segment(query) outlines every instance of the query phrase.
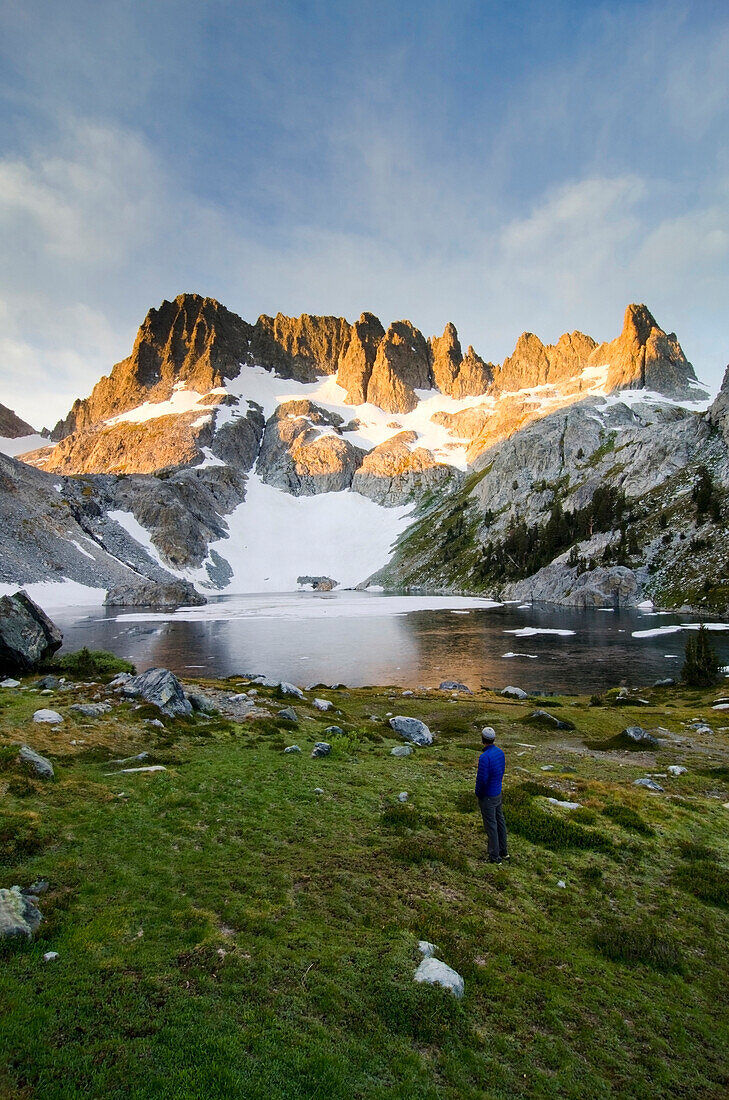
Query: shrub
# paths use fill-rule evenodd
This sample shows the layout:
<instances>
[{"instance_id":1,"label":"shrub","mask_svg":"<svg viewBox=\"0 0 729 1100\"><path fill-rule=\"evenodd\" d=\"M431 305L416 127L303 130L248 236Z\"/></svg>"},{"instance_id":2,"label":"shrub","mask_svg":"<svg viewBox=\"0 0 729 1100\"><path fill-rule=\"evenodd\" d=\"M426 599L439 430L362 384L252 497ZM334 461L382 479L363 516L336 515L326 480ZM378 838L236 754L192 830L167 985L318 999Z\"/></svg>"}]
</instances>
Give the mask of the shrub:
<instances>
[{"instance_id":1,"label":"shrub","mask_svg":"<svg viewBox=\"0 0 729 1100\"><path fill-rule=\"evenodd\" d=\"M644 965L665 973L683 973L684 966L680 950L673 940L657 932L649 923L612 919L603 924L594 935L593 940L594 946L608 959L628 965Z\"/></svg>"},{"instance_id":2,"label":"shrub","mask_svg":"<svg viewBox=\"0 0 729 1100\"><path fill-rule=\"evenodd\" d=\"M39 823L33 814L11 814L5 813L0 824L0 865L10 866L22 862L42 849L46 843L40 832Z\"/></svg>"},{"instance_id":3,"label":"shrub","mask_svg":"<svg viewBox=\"0 0 729 1100\"><path fill-rule=\"evenodd\" d=\"M635 810L630 807L620 804L610 804L601 811L603 815L615 823L626 829L648 836L654 835L654 831Z\"/></svg>"},{"instance_id":4,"label":"shrub","mask_svg":"<svg viewBox=\"0 0 729 1100\"><path fill-rule=\"evenodd\" d=\"M679 852L682 859L692 862L713 860L716 859L716 853L706 845L689 840L679 842Z\"/></svg>"},{"instance_id":5,"label":"shrub","mask_svg":"<svg viewBox=\"0 0 729 1100\"><path fill-rule=\"evenodd\" d=\"M716 653L711 645L708 632L702 623L697 633L688 639L685 648L685 658L682 670L682 679L688 685L698 687L706 687L714 684L718 676L718 659Z\"/></svg>"},{"instance_id":6,"label":"shrub","mask_svg":"<svg viewBox=\"0 0 729 1100\"><path fill-rule=\"evenodd\" d=\"M675 875L675 880L678 885L698 899L708 903L724 906L729 906L729 873L723 868L708 860L699 859L679 868Z\"/></svg>"},{"instance_id":7,"label":"shrub","mask_svg":"<svg viewBox=\"0 0 729 1100\"><path fill-rule=\"evenodd\" d=\"M609 837L595 829L588 829L570 820L544 811L533 802L533 795L546 795L553 798L558 792L537 783L527 782L508 791L503 799L507 828L531 841L556 850L572 848L597 850L611 853L615 848Z\"/></svg>"},{"instance_id":8,"label":"shrub","mask_svg":"<svg viewBox=\"0 0 729 1100\"><path fill-rule=\"evenodd\" d=\"M110 678L120 673L126 673L135 674L136 670L132 663L107 651L99 650L90 650L85 647L80 650L60 656L53 661L52 667L54 671L63 671L69 678L84 680Z\"/></svg>"}]
</instances>

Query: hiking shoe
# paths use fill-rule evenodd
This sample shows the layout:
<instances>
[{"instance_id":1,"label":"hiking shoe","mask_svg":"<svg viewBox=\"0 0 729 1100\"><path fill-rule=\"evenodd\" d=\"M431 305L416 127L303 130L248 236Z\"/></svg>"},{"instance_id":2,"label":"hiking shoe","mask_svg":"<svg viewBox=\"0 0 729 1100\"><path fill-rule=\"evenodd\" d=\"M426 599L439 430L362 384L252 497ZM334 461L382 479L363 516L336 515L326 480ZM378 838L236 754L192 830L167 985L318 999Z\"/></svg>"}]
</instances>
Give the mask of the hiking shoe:
<instances>
[{"instance_id":1,"label":"hiking shoe","mask_svg":"<svg viewBox=\"0 0 729 1100\"><path fill-rule=\"evenodd\" d=\"M503 862L502 861L501 857L489 857L489 863L494 864L500 864Z\"/></svg>"},{"instance_id":2,"label":"hiking shoe","mask_svg":"<svg viewBox=\"0 0 729 1100\"><path fill-rule=\"evenodd\" d=\"M511 855L507 853L500 855L500 860L503 862L507 862L507 863L511 861Z\"/></svg>"}]
</instances>

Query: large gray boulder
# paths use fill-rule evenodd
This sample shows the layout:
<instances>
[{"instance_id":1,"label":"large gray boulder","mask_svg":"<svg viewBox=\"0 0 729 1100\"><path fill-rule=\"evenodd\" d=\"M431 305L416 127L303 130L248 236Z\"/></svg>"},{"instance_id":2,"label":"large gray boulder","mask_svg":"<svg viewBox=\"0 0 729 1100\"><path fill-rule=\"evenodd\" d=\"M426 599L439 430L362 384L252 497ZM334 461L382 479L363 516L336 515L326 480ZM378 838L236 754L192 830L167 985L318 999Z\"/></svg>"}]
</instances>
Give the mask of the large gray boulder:
<instances>
[{"instance_id":1,"label":"large gray boulder","mask_svg":"<svg viewBox=\"0 0 729 1100\"><path fill-rule=\"evenodd\" d=\"M192 713L192 705L186 697L179 681L169 670L162 668L152 668L132 678L122 685L122 695L134 698L141 698L157 707L161 713L169 717L187 716Z\"/></svg>"},{"instance_id":2,"label":"large gray boulder","mask_svg":"<svg viewBox=\"0 0 729 1100\"><path fill-rule=\"evenodd\" d=\"M414 978L415 982L441 986L451 992L458 999L463 997L465 989L464 979L459 973L440 960L434 957L424 957L415 972Z\"/></svg>"},{"instance_id":3,"label":"large gray boulder","mask_svg":"<svg viewBox=\"0 0 729 1100\"><path fill-rule=\"evenodd\" d=\"M176 608L182 606L199 606L207 603L206 598L196 590L190 582L178 580L167 583L156 583L152 581L136 584L123 584L112 587L107 592L105 604L109 606L137 606L163 608Z\"/></svg>"},{"instance_id":4,"label":"large gray boulder","mask_svg":"<svg viewBox=\"0 0 729 1100\"><path fill-rule=\"evenodd\" d=\"M54 770L50 761L36 752L26 744L20 747L19 758L20 763L27 766L33 773L37 777L43 779L54 779Z\"/></svg>"},{"instance_id":5,"label":"large gray boulder","mask_svg":"<svg viewBox=\"0 0 729 1100\"><path fill-rule=\"evenodd\" d=\"M433 735L425 723L415 718L403 716L395 716L389 719L389 725L404 739L420 746L429 745L433 744Z\"/></svg>"},{"instance_id":6,"label":"large gray boulder","mask_svg":"<svg viewBox=\"0 0 729 1100\"><path fill-rule=\"evenodd\" d=\"M42 916L35 904L37 898L23 894L20 887L16 885L8 889L0 889L0 942L16 939L23 939L30 940L40 925Z\"/></svg>"},{"instance_id":7,"label":"large gray boulder","mask_svg":"<svg viewBox=\"0 0 729 1100\"><path fill-rule=\"evenodd\" d=\"M28 672L51 657L62 645L62 635L59 629L22 589L13 595L0 598L0 672Z\"/></svg>"}]
</instances>

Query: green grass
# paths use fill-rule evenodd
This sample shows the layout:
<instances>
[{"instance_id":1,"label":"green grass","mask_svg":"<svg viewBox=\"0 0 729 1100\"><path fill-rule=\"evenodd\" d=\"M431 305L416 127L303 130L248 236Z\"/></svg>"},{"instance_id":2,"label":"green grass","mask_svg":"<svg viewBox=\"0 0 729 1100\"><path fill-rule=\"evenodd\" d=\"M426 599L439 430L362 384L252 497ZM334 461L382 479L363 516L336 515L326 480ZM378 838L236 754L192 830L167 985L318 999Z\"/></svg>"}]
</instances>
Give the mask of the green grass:
<instances>
[{"instance_id":1,"label":"green grass","mask_svg":"<svg viewBox=\"0 0 729 1100\"><path fill-rule=\"evenodd\" d=\"M34 728L30 719L39 697L24 690L0 694L0 888L46 878L51 885L39 902L45 920L32 944L19 945L0 960L0 1097L20 1100L258 1098L462 1099L708 1097L727 1095L729 1027L722 994L729 980L725 943L729 937L727 800L728 740L722 732L690 747L658 749L655 770L685 760L690 770L655 796L631 786L641 769L632 753L585 751L582 737L604 743L618 732L625 717L581 699L559 698L563 713L579 720L580 734L538 731L527 750L520 720L529 708L488 693L454 700L422 695L397 700L398 709L427 721L437 741L403 759L389 756L397 739L367 717L394 709L389 689L338 691L336 723L347 731L330 756L316 761L308 754L324 728L310 703L295 702L301 721L294 729L276 719L280 703L266 688L258 696L270 717L240 724L226 718L177 720L158 732L127 702L99 720L66 717L63 728ZM513 865L490 867L474 789L479 724L493 724L508 761L504 800ZM419 938L438 944L438 956L464 976L465 999L412 982ZM682 723L706 710L714 696L676 687L652 707L650 722L681 732ZM27 740L55 764L56 782L37 782L17 765L17 744ZM108 761L145 750L168 770L156 774L118 775ZM85 698L81 687L47 698L58 709ZM547 805L544 796L583 803L582 811ZM296 741L304 751L285 756L281 746Z\"/></svg>"}]
</instances>

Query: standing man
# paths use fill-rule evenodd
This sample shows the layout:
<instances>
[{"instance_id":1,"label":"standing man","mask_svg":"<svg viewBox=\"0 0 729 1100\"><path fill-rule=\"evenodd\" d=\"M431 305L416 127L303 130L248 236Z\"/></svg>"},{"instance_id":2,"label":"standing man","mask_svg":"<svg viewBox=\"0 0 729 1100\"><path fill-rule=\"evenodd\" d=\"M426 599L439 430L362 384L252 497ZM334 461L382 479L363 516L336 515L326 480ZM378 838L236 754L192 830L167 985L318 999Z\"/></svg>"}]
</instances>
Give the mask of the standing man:
<instances>
[{"instance_id":1,"label":"standing man","mask_svg":"<svg viewBox=\"0 0 729 1100\"><path fill-rule=\"evenodd\" d=\"M492 727L484 727L481 734L483 749L479 759L475 789L479 804L488 841L489 863L500 863L508 858L506 825L502 807L502 782L505 769L505 754L495 743L496 733Z\"/></svg>"}]
</instances>

